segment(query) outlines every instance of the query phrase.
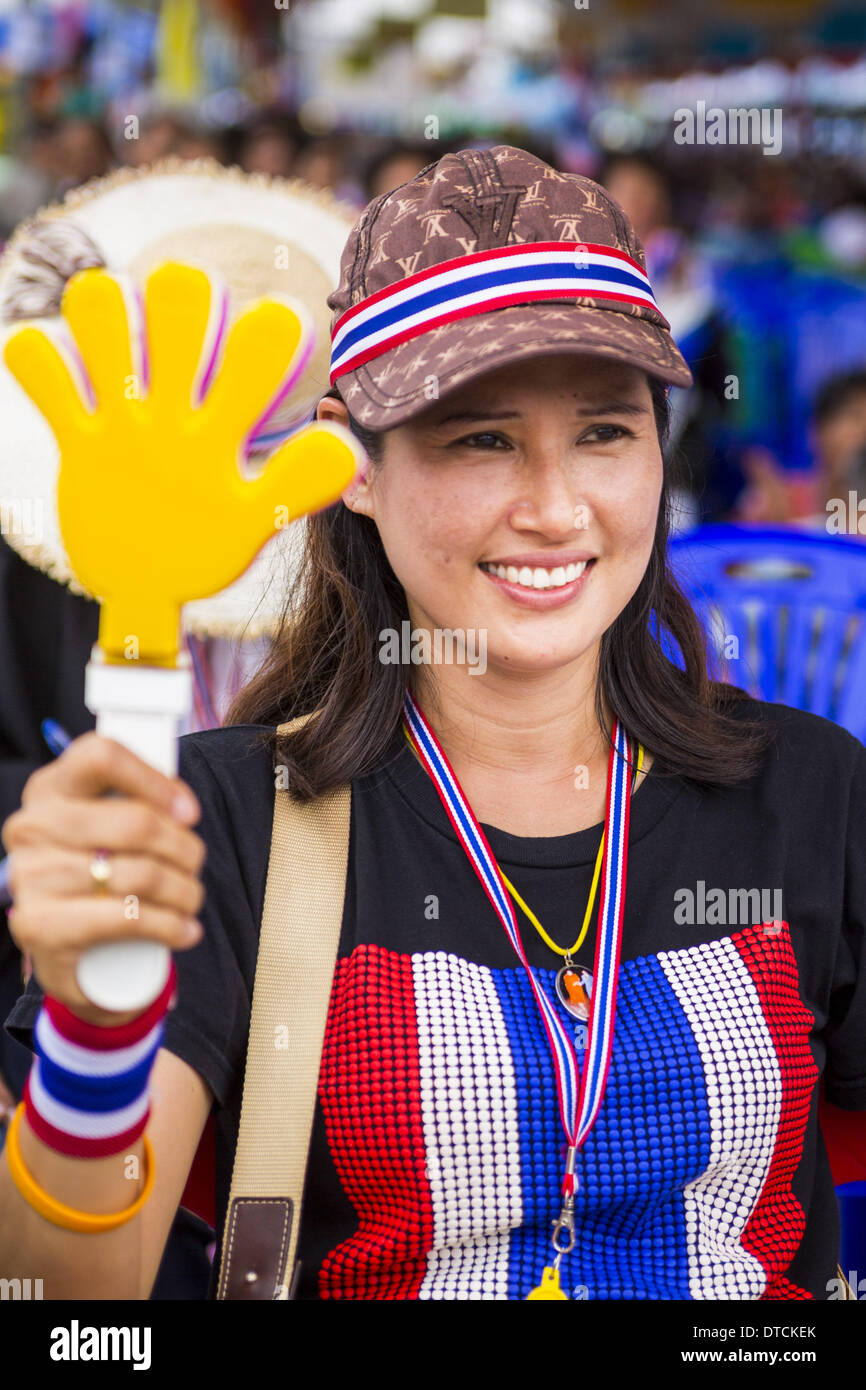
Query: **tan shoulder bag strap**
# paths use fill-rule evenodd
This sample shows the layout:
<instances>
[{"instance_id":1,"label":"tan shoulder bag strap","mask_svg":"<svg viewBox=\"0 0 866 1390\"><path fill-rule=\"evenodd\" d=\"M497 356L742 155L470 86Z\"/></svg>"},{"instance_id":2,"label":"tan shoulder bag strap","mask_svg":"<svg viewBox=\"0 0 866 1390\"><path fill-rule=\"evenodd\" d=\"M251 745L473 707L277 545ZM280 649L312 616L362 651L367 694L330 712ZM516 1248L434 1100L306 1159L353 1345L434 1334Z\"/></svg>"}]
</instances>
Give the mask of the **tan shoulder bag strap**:
<instances>
[{"instance_id":1,"label":"tan shoulder bag strap","mask_svg":"<svg viewBox=\"0 0 866 1390\"><path fill-rule=\"evenodd\" d=\"M275 1300L291 1297L306 1168L313 1123L320 1062L342 920L348 862L351 784L347 783L301 806L285 790L276 789L271 847L255 977L239 1131L223 1238L217 1299ZM279 727L282 733L305 722L308 714Z\"/></svg>"}]
</instances>

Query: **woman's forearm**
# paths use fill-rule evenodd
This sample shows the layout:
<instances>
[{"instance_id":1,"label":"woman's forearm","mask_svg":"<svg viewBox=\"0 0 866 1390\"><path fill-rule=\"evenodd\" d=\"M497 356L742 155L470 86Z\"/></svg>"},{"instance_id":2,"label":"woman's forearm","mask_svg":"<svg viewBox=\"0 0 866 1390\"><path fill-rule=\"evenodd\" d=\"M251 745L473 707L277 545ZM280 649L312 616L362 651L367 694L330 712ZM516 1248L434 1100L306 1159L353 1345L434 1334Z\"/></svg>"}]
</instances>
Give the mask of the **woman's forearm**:
<instances>
[{"instance_id":1,"label":"woman's forearm","mask_svg":"<svg viewBox=\"0 0 866 1390\"><path fill-rule=\"evenodd\" d=\"M43 1299L138 1299L141 1295L141 1213L109 1231L95 1234L70 1231L47 1220L26 1201L12 1177L6 1152L0 1155L0 1281L40 1280ZM21 1113L18 1129L20 1160L37 1185L58 1202L82 1212L105 1214L129 1208L141 1191L145 1176L144 1143L140 1137L125 1152L102 1158L70 1158L51 1149L37 1137Z\"/></svg>"}]
</instances>

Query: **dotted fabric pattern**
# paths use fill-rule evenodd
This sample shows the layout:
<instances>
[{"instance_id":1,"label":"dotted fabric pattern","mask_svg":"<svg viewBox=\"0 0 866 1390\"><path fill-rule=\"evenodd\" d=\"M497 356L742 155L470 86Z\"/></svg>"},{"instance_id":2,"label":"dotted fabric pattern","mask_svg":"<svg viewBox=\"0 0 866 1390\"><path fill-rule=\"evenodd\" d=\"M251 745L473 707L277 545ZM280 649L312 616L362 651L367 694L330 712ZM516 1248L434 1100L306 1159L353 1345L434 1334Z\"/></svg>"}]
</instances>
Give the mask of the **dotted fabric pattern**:
<instances>
[{"instance_id":1,"label":"dotted fabric pattern","mask_svg":"<svg viewBox=\"0 0 866 1390\"><path fill-rule=\"evenodd\" d=\"M328 1136L338 1175L359 1214L359 1233L330 1254L322 1272L328 1291L324 1296L391 1300L415 1298L433 1241L433 1221L426 1171L425 1139L422 1119L418 1031L412 995L412 957L372 948L357 948L349 959L338 963L327 1024L319 1086L320 1096L329 1096L328 1113L334 1137Z\"/></svg>"},{"instance_id":2,"label":"dotted fabric pattern","mask_svg":"<svg viewBox=\"0 0 866 1390\"><path fill-rule=\"evenodd\" d=\"M565 1152L550 1052L523 967L498 971L443 951L407 955L361 944L337 965L318 1084L328 1141L341 1182L358 1215L358 1230L329 1253L319 1272L320 1297L346 1299L524 1299L549 1261ZM807 1042L813 1019L800 1000L788 926L776 935L755 926L694 948L626 961L620 967L613 1053L602 1111L577 1158L576 1248L561 1261L562 1288L579 1299L795 1299L811 1297L783 1276L802 1238L806 1218L791 1189L818 1073ZM537 977L553 1000L555 971L537 970Z\"/></svg>"}]
</instances>

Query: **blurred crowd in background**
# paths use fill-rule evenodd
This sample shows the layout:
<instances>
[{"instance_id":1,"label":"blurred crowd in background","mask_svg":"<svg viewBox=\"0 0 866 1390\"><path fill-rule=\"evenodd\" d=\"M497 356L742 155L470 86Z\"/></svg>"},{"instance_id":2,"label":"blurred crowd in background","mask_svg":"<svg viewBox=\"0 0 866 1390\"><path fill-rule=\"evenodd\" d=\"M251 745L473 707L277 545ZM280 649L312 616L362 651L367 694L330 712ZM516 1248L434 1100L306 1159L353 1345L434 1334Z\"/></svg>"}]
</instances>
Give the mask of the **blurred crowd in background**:
<instances>
[{"instance_id":1,"label":"blurred crowd in background","mask_svg":"<svg viewBox=\"0 0 866 1390\"><path fill-rule=\"evenodd\" d=\"M165 157L210 158L267 176L300 178L359 208L449 151L472 145L518 144L563 169L600 179L627 211L645 245L653 289L696 376L692 391L675 391L671 455L680 470L679 526L726 519L827 528L828 500L866 491L866 10L812 0L772 0L697 6L674 0L663 8L631 0L325 0L170 0L151 4L98 0L0 0L0 241L35 210L91 178ZM775 142L721 143L679 141L677 111L750 108L779 120Z\"/></svg>"}]
</instances>

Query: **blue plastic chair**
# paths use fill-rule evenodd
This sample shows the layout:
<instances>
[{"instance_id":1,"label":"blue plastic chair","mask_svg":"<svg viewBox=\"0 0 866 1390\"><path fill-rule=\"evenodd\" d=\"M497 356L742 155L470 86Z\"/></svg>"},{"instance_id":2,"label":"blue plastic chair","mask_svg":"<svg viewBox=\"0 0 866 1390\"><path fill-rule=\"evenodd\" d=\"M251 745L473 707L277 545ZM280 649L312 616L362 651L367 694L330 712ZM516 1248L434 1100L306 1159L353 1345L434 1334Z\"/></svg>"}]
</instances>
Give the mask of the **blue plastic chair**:
<instances>
[{"instance_id":1,"label":"blue plastic chair","mask_svg":"<svg viewBox=\"0 0 866 1390\"><path fill-rule=\"evenodd\" d=\"M712 267L714 295L727 327L735 375L750 388L730 405L731 423L743 442L765 445L793 471L810 466L807 429L816 392L831 376L866 364L866 280L828 270L799 267L778 256L751 263L717 258Z\"/></svg>"},{"instance_id":2,"label":"blue plastic chair","mask_svg":"<svg viewBox=\"0 0 866 1390\"><path fill-rule=\"evenodd\" d=\"M767 529L748 526L712 525L673 538L669 551L673 572L701 618L722 677L760 699L789 705L830 718L866 742L866 543L852 536L832 536L789 529Z\"/></svg>"},{"instance_id":3,"label":"blue plastic chair","mask_svg":"<svg viewBox=\"0 0 866 1390\"><path fill-rule=\"evenodd\" d=\"M847 1279L852 1273L858 1276L858 1288L853 1289L854 1294L862 1298L859 1288L861 1283L866 1294L866 1267L863 1262L866 1257L866 1181L856 1181L839 1185L835 1188L840 1212L840 1264Z\"/></svg>"},{"instance_id":4,"label":"blue plastic chair","mask_svg":"<svg viewBox=\"0 0 866 1390\"><path fill-rule=\"evenodd\" d=\"M866 742L866 544L856 539L789 530L714 524L677 537L670 542L671 565L676 578L698 612L725 678L763 700L783 703L830 718ZM842 1270L866 1274L866 1182L837 1185L841 1232ZM679 659L669 639L663 643L671 659ZM726 642L730 653L735 639L739 654L725 656Z\"/></svg>"}]
</instances>

